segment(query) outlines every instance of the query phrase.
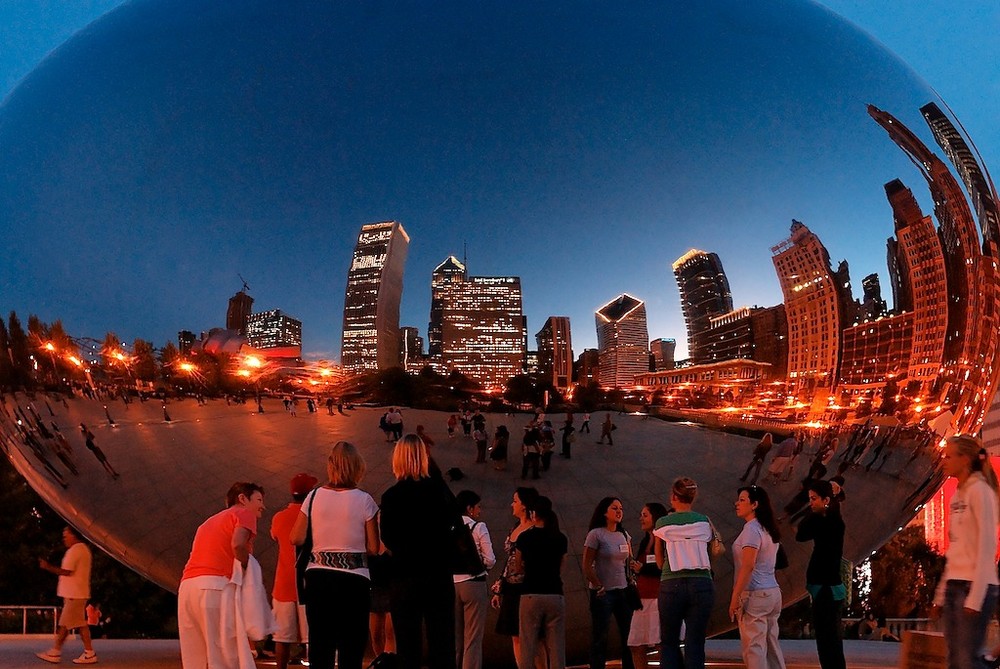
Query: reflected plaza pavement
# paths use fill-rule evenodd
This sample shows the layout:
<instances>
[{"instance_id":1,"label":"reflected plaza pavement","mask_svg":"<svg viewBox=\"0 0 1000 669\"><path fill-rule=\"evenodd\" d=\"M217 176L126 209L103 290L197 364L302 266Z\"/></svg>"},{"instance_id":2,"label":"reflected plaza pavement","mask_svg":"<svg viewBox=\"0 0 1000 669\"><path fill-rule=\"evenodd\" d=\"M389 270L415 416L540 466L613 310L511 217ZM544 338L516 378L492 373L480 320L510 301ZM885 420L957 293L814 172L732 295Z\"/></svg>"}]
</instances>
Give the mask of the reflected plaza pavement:
<instances>
[{"instance_id":1,"label":"reflected plaza pavement","mask_svg":"<svg viewBox=\"0 0 1000 669\"><path fill-rule=\"evenodd\" d=\"M252 404L230 404L218 399L201 406L193 399L168 402L169 423L159 401L115 403L58 394L5 394L0 410L0 432L5 453L37 492L95 545L168 590L175 591L196 528L203 519L221 508L226 490L234 480L254 480L265 486L267 507L255 548L269 586L278 550L267 534L271 515L288 504L288 480L301 470L322 477L328 447L341 439L356 443L367 461L368 472L362 486L377 499L393 482L389 461L392 448L378 427L383 408L356 408L343 415L299 411L297 418L287 414L279 399L264 399L264 414ZM506 471L497 471L488 464L475 464L475 447L471 438L447 438L445 412L402 409L407 433L421 423L436 443L432 451L443 472L457 466L466 476L450 485L455 492L468 487L482 494L484 513L498 555L513 521L508 507L514 487L528 482L552 498L571 548L564 572L568 613L567 639L570 662L584 662L589 639L589 615L580 561L587 524L595 504L605 495L619 495L625 504L627 529L637 534L639 510L648 501L665 501L674 477L691 476L701 485L696 507L711 517L729 544L742 526L731 505L757 439L638 415L616 415L615 446L596 444L597 434L579 436L570 461L557 457L541 480L522 482L516 446ZM935 438L899 427L885 436L889 455L882 467L849 466L845 473L845 558L860 562L914 516L921 503L937 489ZM804 573L811 545L789 541L794 532L785 519L782 526L791 567L778 575L787 605L805 596ZM731 627L725 611L732 580L732 556L726 555L715 564L717 597L710 630L715 634ZM820 441L810 437L790 480L767 486L777 508L790 502ZM530 415L486 414L489 433L502 423L510 429L515 445ZM500 662L510 654L508 639L488 632L486 654ZM119 476L115 479L86 448L82 422ZM77 475L56 455L59 444L56 427L70 444ZM842 425L841 445L851 438ZM593 422L600 423L604 413L594 413ZM839 463L839 454L830 465L831 474ZM555 424L564 415L549 415Z\"/></svg>"}]
</instances>

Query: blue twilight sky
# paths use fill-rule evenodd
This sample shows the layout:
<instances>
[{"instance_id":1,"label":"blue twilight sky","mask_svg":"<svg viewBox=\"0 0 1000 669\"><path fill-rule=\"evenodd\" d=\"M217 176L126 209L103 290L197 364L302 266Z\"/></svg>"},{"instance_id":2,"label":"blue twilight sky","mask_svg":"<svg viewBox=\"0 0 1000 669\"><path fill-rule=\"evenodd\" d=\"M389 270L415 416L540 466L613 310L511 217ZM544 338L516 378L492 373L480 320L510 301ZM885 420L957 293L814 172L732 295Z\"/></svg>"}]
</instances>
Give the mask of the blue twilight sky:
<instances>
[{"instance_id":1,"label":"blue twilight sky","mask_svg":"<svg viewBox=\"0 0 1000 669\"><path fill-rule=\"evenodd\" d=\"M867 272L879 272L888 298L883 245L892 225L880 184L899 176L930 209L915 171L858 107L858 100L880 104L917 129L916 106L930 101L909 85L881 95L902 72L895 63L876 68L852 62L856 42L813 10L802 13L825 42L812 52L789 34L797 13L766 10L735 22L722 0L719 11L702 18L719 37L709 48L681 34L666 46L597 3L578 3L605 13L595 25L579 19L574 3L551 2L546 24L506 27L503 14L432 21L443 43L424 44L410 34L425 18L417 5L405 5L399 34L347 48L429 53L419 65L366 59L349 71L335 71L341 41L322 43L304 64L283 53L280 68L253 50L287 25L289 36L310 27L278 16L272 32L265 7L249 31L227 31L218 16L205 16L206 35L165 10L134 30L112 29L58 51L43 74L28 78L0 112L0 214L10 242L0 254L0 309L63 320L71 334L100 337L108 328L161 345L180 329L203 330L223 324L226 299L240 287L237 272L246 276L259 309L280 308L303 320L306 353L334 359L338 355L344 278L357 227L366 222L397 217L412 235L400 323L426 330L431 269L467 244L471 274L520 274L531 335L554 313L572 317L575 351L595 345L593 310L623 291L646 300L651 337L685 337L669 263L692 246L719 252L732 284L735 305L781 301L767 248L785 238L790 218L799 218L820 234L835 261L848 258L856 286ZM993 0L909 2L828 0L822 4L864 29L913 68L950 106L994 171L1000 163L1000 6ZM0 3L0 96L5 97L52 51L120 1L52 1ZM630 69L645 52L685 64L660 78ZM297 72L331 72L313 92ZM502 31L528 32L516 52L507 48ZM219 60L215 41L245 57L234 64ZM461 30L469 20L483 22L474 40ZM464 66L446 62L451 53L471 53ZM823 59L825 50L846 49L840 61ZM635 52L620 57L622 40L635 41ZM214 80L233 98L213 99ZM347 17L361 25L371 17L360 11ZM587 56L579 62L577 44L586 44ZM632 247L614 245L626 235ZM337 107L343 94L353 106ZM368 14L385 9L372 1Z\"/></svg>"}]
</instances>

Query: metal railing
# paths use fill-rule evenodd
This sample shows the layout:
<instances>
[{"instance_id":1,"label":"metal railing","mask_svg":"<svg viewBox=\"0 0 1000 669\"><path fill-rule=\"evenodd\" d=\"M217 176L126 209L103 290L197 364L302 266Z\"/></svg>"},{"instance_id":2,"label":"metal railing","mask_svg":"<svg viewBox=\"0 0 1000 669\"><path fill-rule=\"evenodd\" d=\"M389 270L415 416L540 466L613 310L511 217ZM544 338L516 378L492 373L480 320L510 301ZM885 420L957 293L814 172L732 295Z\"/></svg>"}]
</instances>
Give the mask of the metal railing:
<instances>
[{"instance_id":1,"label":"metal railing","mask_svg":"<svg viewBox=\"0 0 1000 669\"><path fill-rule=\"evenodd\" d=\"M902 638L902 632L909 630L924 631L934 629L936 624L928 618L886 618L886 626L890 633L899 638ZM860 618L843 618L842 622L845 628L856 625L863 620Z\"/></svg>"},{"instance_id":2,"label":"metal railing","mask_svg":"<svg viewBox=\"0 0 1000 669\"><path fill-rule=\"evenodd\" d=\"M55 634L58 622L58 606L44 606L0 605L0 635L15 635L26 636L30 634Z\"/></svg>"}]
</instances>

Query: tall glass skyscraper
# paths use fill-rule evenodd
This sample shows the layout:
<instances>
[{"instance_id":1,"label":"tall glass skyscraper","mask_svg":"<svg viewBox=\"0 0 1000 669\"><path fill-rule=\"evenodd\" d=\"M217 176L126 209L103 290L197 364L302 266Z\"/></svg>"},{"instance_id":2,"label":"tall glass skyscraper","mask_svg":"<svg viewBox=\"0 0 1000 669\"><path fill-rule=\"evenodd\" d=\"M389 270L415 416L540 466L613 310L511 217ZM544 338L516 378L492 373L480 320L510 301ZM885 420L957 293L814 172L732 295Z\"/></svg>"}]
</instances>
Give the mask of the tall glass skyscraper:
<instances>
[{"instance_id":1,"label":"tall glass skyscraper","mask_svg":"<svg viewBox=\"0 0 1000 669\"><path fill-rule=\"evenodd\" d=\"M362 226L348 274L344 308L341 362L344 368L353 371L374 371L399 365L400 338L399 311L403 285L403 276L409 241L409 236L397 221L386 221Z\"/></svg>"},{"instance_id":2,"label":"tall glass skyscraper","mask_svg":"<svg viewBox=\"0 0 1000 669\"><path fill-rule=\"evenodd\" d=\"M628 294L622 294L598 309L595 314L599 355L599 382L602 386L610 388L631 388L635 386L635 376L649 371L649 344L646 312L644 302Z\"/></svg>"},{"instance_id":3,"label":"tall glass skyscraper","mask_svg":"<svg viewBox=\"0 0 1000 669\"><path fill-rule=\"evenodd\" d=\"M688 358L692 364L700 364L712 361L709 346L708 332L711 326L711 318L729 313L733 308L730 286L719 257L716 253L708 253L695 249L691 249L673 263L673 270L680 294L681 306L686 326L688 338Z\"/></svg>"}]
</instances>

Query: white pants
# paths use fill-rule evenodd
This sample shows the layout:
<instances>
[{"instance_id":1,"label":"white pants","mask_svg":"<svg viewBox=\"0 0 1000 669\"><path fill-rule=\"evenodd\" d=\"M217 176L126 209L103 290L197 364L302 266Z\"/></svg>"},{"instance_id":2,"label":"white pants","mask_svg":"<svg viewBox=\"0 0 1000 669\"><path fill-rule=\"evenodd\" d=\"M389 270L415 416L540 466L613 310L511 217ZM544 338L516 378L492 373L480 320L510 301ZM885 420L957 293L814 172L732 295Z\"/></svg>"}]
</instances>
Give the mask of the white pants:
<instances>
[{"instance_id":1,"label":"white pants","mask_svg":"<svg viewBox=\"0 0 1000 669\"><path fill-rule=\"evenodd\" d=\"M781 590L778 588L751 591L743 595L742 608L738 621L740 635L742 656L747 669L786 669L783 657L778 641L778 620L782 605Z\"/></svg>"},{"instance_id":2,"label":"white pants","mask_svg":"<svg viewBox=\"0 0 1000 669\"><path fill-rule=\"evenodd\" d=\"M178 592L178 626L182 665L183 669L238 669L246 666L246 658L250 658L250 667L254 667L247 638L237 634L234 613L236 609L236 587L223 577L204 576L182 580Z\"/></svg>"}]
</instances>

